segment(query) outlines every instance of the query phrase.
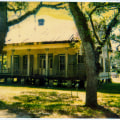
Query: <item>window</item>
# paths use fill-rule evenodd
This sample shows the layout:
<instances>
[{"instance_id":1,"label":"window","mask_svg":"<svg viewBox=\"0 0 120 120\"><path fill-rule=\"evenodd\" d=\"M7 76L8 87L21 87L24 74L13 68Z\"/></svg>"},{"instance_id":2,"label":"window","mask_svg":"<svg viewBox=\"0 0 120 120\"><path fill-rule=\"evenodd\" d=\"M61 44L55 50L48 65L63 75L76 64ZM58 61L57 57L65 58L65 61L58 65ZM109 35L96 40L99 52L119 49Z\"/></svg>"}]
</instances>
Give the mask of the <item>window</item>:
<instances>
[{"instance_id":1,"label":"window","mask_svg":"<svg viewBox=\"0 0 120 120\"><path fill-rule=\"evenodd\" d=\"M24 55L23 58L23 69L27 69L27 55Z\"/></svg>"},{"instance_id":2,"label":"window","mask_svg":"<svg viewBox=\"0 0 120 120\"><path fill-rule=\"evenodd\" d=\"M39 68L43 67L42 66L42 59L40 59L39 62Z\"/></svg>"},{"instance_id":3,"label":"window","mask_svg":"<svg viewBox=\"0 0 120 120\"><path fill-rule=\"evenodd\" d=\"M44 68L45 70L46 66L46 62L45 59L40 59L39 64L39 68Z\"/></svg>"},{"instance_id":4,"label":"window","mask_svg":"<svg viewBox=\"0 0 120 120\"><path fill-rule=\"evenodd\" d=\"M14 67L13 70L15 74L19 73L19 55L14 55L14 64L13 62Z\"/></svg>"},{"instance_id":5,"label":"window","mask_svg":"<svg viewBox=\"0 0 120 120\"><path fill-rule=\"evenodd\" d=\"M45 70L46 66L46 62L44 58L43 60L43 67Z\"/></svg>"},{"instance_id":6,"label":"window","mask_svg":"<svg viewBox=\"0 0 120 120\"><path fill-rule=\"evenodd\" d=\"M50 58L50 62L49 65L50 63L49 67L52 68L52 64L53 62L52 58Z\"/></svg>"},{"instance_id":7,"label":"window","mask_svg":"<svg viewBox=\"0 0 120 120\"><path fill-rule=\"evenodd\" d=\"M39 68L45 68L46 67L46 63L45 54L40 54L39 57Z\"/></svg>"},{"instance_id":8,"label":"window","mask_svg":"<svg viewBox=\"0 0 120 120\"><path fill-rule=\"evenodd\" d=\"M65 57L66 56L62 55L60 57L60 71L65 70Z\"/></svg>"},{"instance_id":9,"label":"window","mask_svg":"<svg viewBox=\"0 0 120 120\"><path fill-rule=\"evenodd\" d=\"M49 54L48 58L49 60L49 68L52 68L53 66L53 54Z\"/></svg>"},{"instance_id":10,"label":"window","mask_svg":"<svg viewBox=\"0 0 120 120\"><path fill-rule=\"evenodd\" d=\"M40 26L44 25L45 20L43 19L39 19L38 22L39 27Z\"/></svg>"},{"instance_id":11,"label":"window","mask_svg":"<svg viewBox=\"0 0 120 120\"><path fill-rule=\"evenodd\" d=\"M25 45L34 45L34 43L25 43Z\"/></svg>"},{"instance_id":12,"label":"window","mask_svg":"<svg viewBox=\"0 0 120 120\"><path fill-rule=\"evenodd\" d=\"M78 63L84 63L84 56L82 55L78 55Z\"/></svg>"}]
</instances>

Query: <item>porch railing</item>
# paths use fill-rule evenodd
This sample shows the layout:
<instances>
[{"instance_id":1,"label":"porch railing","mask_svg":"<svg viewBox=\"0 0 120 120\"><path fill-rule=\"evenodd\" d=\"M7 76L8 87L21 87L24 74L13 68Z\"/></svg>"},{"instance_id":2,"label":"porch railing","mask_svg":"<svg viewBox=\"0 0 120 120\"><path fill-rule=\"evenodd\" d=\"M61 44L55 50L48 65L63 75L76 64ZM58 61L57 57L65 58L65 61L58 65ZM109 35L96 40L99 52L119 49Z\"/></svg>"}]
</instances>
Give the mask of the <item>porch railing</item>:
<instances>
[{"instance_id":1,"label":"porch railing","mask_svg":"<svg viewBox=\"0 0 120 120\"><path fill-rule=\"evenodd\" d=\"M8 69L0 69L0 74L10 74L10 70Z\"/></svg>"}]
</instances>

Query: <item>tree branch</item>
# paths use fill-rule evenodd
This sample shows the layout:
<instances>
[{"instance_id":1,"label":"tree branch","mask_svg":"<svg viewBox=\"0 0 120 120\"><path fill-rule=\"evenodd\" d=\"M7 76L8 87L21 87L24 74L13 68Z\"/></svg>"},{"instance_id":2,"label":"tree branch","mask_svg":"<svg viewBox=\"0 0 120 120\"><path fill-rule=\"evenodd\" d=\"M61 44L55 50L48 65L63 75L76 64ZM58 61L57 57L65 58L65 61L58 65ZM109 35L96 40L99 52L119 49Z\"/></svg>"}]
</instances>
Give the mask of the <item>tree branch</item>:
<instances>
[{"instance_id":1,"label":"tree branch","mask_svg":"<svg viewBox=\"0 0 120 120\"><path fill-rule=\"evenodd\" d=\"M94 8L88 15L90 19L91 27L92 25L93 32L97 41L100 45L104 45L106 40L109 36L112 29L118 22L118 20L116 19L119 14L120 9L118 7L114 6L111 7L116 7L113 9L118 9L118 12L108 26L108 30L107 28L106 33L105 40L102 42L101 42L95 31L94 25L92 19L92 15L95 11L101 7L105 7L111 5L111 3L108 4L110 5L105 4L99 5ZM110 7L110 9L111 9L111 8Z\"/></svg>"},{"instance_id":2,"label":"tree branch","mask_svg":"<svg viewBox=\"0 0 120 120\"><path fill-rule=\"evenodd\" d=\"M118 9L118 12L111 21L108 25L106 32L105 40L108 38L113 27L118 23L117 16L119 15L120 9Z\"/></svg>"},{"instance_id":3,"label":"tree branch","mask_svg":"<svg viewBox=\"0 0 120 120\"><path fill-rule=\"evenodd\" d=\"M23 9L19 7L20 8L15 9L13 5L9 4L7 4L7 9L8 11L16 13L18 11L23 10Z\"/></svg>"},{"instance_id":4,"label":"tree branch","mask_svg":"<svg viewBox=\"0 0 120 120\"><path fill-rule=\"evenodd\" d=\"M38 6L34 9L31 11L29 11L20 17L11 21L8 22L8 26L11 26L17 24L21 22L31 15L37 14L37 13L40 9L40 8L44 7L56 9L62 9L65 7L59 7L65 3L59 3L55 5L49 5L43 4L41 1Z\"/></svg>"},{"instance_id":5,"label":"tree branch","mask_svg":"<svg viewBox=\"0 0 120 120\"><path fill-rule=\"evenodd\" d=\"M98 8L102 6L97 6L89 13L90 17L97 9Z\"/></svg>"},{"instance_id":6,"label":"tree branch","mask_svg":"<svg viewBox=\"0 0 120 120\"><path fill-rule=\"evenodd\" d=\"M98 43L101 45L101 42L97 34L96 33L94 25L92 19L91 15L89 15L90 21L94 35Z\"/></svg>"},{"instance_id":7,"label":"tree branch","mask_svg":"<svg viewBox=\"0 0 120 120\"><path fill-rule=\"evenodd\" d=\"M118 12L111 21L108 25L107 29L105 33L105 38L101 44L102 45L98 48L101 49L102 48L108 39L108 37L109 37L113 27L118 23L117 16L119 15L120 9L120 8L118 8ZM98 49L97 47L96 50Z\"/></svg>"},{"instance_id":8,"label":"tree branch","mask_svg":"<svg viewBox=\"0 0 120 120\"><path fill-rule=\"evenodd\" d=\"M120 43L116 48L117 51L119 51L119 49Z\"/></svg>"},{"instance_id":9,"label":"tree branch","mask_svg":"<svg viewBox=\"0 0 120 120\"><path fill-rule=\"evenodd\" d=\"M11 26L17 24L21 22L31 15L36 14L42 6L42 5L41 1L40 3L34 10L30 11L29 11L25 14L18 18L8 22L8 26Z\"/></svg>"},{"instance_id":10,"label":"tree branch","mask_svg":"<svg viewBox=\"0 0 120 120\"><path fill-rule=\"evenodd\" d=\"M42 7L44 7L56 9L65 9L65 7L62 7L60 6L66 3L58 3L60 4L52 5L42 4Z\"/></svg>"},{"instance_id":11,"label":"tree branch","mask_svg":"<svg viewBox=\"0 0 120 120\"><path fill-rule=\"evenodd\" d=\"M7 10L15 13L18 11L22 10L24 9L18 8L19 9L11 8L7 7Z\"/></svg>"},{"instance_id":12,"label":"tree branch","mask_svg":"<svg viewBox=\"0 0 120 120\"><path fill-rule=\"evenodd\" d=\"M95 8L93 8L89 14L90 15L91 15L98 9L102 7L105 7L112 6L112 8L117 9L119 8L115 6L116 4L114 2L115 5L114 5L111 3L107 4L103 3L105 4L95 6ZM112 10L110 7L109 10Z\"/></svg>"},{"instance_id":13,"label":"tree branch","mask_svg":"<svg viewBox=\"0 0 120 120\"><path fill-rule=\"evenodd\" d=\"M120 39L110 39L112 40L120 43Z\"/></svg>"}]
</instances>

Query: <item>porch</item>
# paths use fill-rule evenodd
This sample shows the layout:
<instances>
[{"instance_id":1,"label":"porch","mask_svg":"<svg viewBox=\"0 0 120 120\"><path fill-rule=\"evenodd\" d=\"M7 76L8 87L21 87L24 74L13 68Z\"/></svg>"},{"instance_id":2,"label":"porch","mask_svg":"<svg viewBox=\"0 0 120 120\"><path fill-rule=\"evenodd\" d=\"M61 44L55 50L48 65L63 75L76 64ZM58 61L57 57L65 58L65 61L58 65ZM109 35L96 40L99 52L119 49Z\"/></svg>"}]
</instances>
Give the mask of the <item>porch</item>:
<instances>
[{"instance_id":1,"label":"porch","mask_svg":"<svg viewBox=\"0 0 120 120\"><path fill-rule=\"evenodd\" d=\"M19 46L13 47L16 49L12 49L11 45L10 48L3 49L7 51L6 66L6 73L8 73L12 75L30 76L33 75L39 75L47 77L53 76L56 77L76 77L76 74L79 68L77 68L78 61L77 63L78 56L77 55L78 49L71 48L69 47L59 46L58 48L45 48L45 49L40 47L39 49L34 47L34 49L30 46L28 47L32 49L26 49L26 47ZM4 73L2 69L1 69L0 73ZM56 45L55 43L54 47ZM51 47L53 45L49 46ZM66 46L68 46L67 44ZM82 71L82 68L81 69Z\"/></svg>"}]
</instances>

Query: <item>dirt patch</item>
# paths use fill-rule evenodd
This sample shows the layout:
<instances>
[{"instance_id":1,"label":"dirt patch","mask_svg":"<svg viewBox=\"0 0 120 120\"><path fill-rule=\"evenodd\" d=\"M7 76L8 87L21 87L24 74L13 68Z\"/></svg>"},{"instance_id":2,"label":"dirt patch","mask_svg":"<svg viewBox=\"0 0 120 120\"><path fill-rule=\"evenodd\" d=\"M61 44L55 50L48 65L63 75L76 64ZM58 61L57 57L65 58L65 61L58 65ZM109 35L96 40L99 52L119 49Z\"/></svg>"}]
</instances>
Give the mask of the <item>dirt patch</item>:
<instances>
[{"instance_id":1,"label":"dirt patch","mask_svg":"<svg viewBox=\"0 0 120 120\"><path fill-rule=\"evenodd\" d=\"M112 77L112 82L115 83L120 83L120 74L119 77L116 78Z\"/></svg>"},{"instance_id":2,"label":"dirt patch","mask_svg":"<svg viewBox=\"0 0 120 120\"><path fill-rule=\"evenodd\" d=\"M31 118L33 117L25 113L21 112L17 113L15 112L13 113L11 112L7 109L4 109L0 110L0 118Z\"/></svg>"}]
</instances>

